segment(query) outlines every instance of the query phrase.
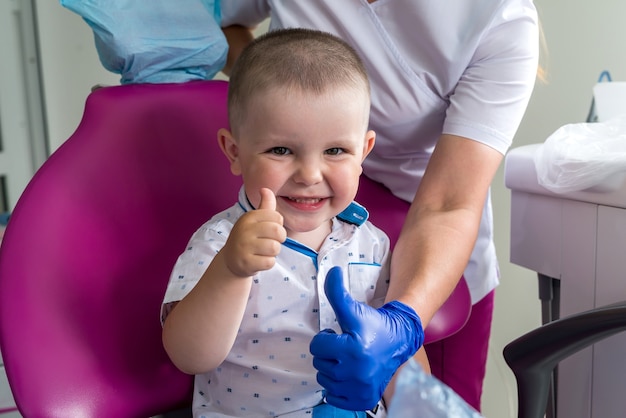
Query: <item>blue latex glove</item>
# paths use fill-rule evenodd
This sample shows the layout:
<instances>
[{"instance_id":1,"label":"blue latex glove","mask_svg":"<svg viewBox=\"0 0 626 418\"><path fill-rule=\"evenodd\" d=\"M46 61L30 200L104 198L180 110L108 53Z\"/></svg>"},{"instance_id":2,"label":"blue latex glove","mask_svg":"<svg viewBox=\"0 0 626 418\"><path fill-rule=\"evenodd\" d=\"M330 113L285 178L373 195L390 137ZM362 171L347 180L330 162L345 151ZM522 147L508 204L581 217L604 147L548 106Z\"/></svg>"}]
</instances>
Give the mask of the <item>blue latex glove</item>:
<instances>
[{"instance_id":1,"label":"blue latex glove","mask_svg":"<svg viewBox=\"0 0 626 418\"><path fill-rule=\"evenodd\" d=\"M367 418L367 414L364 412L347 411L342 409L340 409L328 404L321 404L313 408L312 413L312 418Z\"/></svg>"},{"instance_id":2,"label":"blue latex glove","mask_svg":"<svg viewBox=\"0 0 626 418\"><path fill-rule=\"evenodd\" d=\"M423 343L424 334L420 319L412 308L398 301L389 302L377 310L363 303L355 301L344 287L342 269L335 267L328 272L324 288L326 295L334 310L343 333L338 335L332 330L323 330L312 339L310 350L314 357L313 364L318 371L317 380L326 390L327 403L343 409L357 411L370 410L380 400L387 385L400 365L413 356Z\"/></svg>"}]
</instances>

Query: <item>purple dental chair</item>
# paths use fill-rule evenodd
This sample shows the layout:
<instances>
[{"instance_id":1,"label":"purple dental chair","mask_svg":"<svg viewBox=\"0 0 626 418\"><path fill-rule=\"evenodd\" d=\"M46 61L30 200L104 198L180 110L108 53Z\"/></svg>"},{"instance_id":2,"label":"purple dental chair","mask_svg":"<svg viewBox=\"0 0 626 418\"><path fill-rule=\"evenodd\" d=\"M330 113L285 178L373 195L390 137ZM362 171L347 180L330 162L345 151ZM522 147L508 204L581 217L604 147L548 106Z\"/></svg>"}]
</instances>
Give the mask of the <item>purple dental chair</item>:
<instances>
[{"instance_id":1,"label":"purple dental chair","mask_svg":"<svg viewBox=\"0 0 626 418\"><path fill-rule=\"evenodd\" d=\"M192 378L174 368L161 345L160 306L172 266L199 225L236 201L241 179L232 175L215 139L218 128L228 126L226 103L227 83L222 81L197 81L180 84L137 84L101 88L89 94L82 121L73 135L46 161L27 187L13 211L0 250L0 345L10 386L21 415L28 418L148 417L187 407L191 401ZM358 200L369 208L372 220L384 229L395 242L408 206L378 184L363 178ZM466 321L471 307L467 285L463 279L426 331L426 340L430 343L455 333Z\"/></svg>"}]
</instances>

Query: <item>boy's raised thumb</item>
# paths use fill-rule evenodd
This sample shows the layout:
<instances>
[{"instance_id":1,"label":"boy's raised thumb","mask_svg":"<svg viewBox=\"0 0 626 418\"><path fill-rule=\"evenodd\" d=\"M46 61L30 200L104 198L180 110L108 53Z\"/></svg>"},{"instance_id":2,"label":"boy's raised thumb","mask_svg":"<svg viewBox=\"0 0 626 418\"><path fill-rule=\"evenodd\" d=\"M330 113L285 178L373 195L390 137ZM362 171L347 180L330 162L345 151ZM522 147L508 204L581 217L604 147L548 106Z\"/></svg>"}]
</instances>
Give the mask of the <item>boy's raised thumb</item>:
<instances>
[{"instance_id":1,"label":"boy's raised thumb","mask_svg":"<svg viewBox=\"0 0 626 418\"><path fill-rule=\"evenodd\" d=\"M276 198L272 190L265 188L261 188L260 191L261 199L259 204L258 209L276 210Z\"/></svg>"}]
</instances>

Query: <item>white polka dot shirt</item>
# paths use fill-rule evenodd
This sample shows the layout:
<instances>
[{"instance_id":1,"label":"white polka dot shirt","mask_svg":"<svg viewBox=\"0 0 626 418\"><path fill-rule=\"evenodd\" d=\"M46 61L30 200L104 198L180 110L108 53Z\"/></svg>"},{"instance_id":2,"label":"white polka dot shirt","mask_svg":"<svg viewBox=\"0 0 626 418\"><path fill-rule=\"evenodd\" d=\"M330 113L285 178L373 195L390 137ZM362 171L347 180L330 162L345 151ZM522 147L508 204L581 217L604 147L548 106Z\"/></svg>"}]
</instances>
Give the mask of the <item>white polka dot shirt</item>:
<instances>
[{"instance_id":1,"label":"white polka dot shirt","mask_svg":"<svg viewBox=\"0 0 626 418\"><path fill-rule=\"evenodd\" d=\"M319 253L289 238L283 245L274 268L254 276L247 306L235 343L225 361L215 370L195 377L194 399L193 403L194 417L311 417L311 408L323 401L322 388L317 383L309 347L312 337L322 329L331 328L340 333L334 312L326 298L323 290L326 273L333 266L343 267L347 287L354 298L377 307L383 304L389 281L389 240L385 233L367 221L367 213L362 206L354 203L333 220L332 230ZM181 300L196 284L215 255L223 246L234 224L245 212L253 209L248 201L242 187L237 204L215 216L195 232L183 254L178 259L171 275L163 304Z\"/></svg>"}]
</instances>

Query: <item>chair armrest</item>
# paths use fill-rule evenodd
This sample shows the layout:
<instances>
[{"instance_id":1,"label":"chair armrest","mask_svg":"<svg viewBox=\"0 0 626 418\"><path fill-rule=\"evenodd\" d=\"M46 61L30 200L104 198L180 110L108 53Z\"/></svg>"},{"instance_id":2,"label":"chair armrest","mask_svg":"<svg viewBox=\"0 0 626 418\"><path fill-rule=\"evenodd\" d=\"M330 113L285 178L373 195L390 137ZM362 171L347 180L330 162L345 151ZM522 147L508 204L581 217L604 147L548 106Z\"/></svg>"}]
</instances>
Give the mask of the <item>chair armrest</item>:
<instances>
[{"instance_id":1,"label":"chair armrest","mask_svg":"<svg viewBox=\"0 0 626 418\"><path fill-rule=\"evenodd\" d=\"M518 418L542 418L545 413L549 387L550 374L560 361L592 344L622 331L626 330L626 301L619 303L600 307L554 321L544 325L518 338L507 345L504 349L504 358L516 377L518 389Z\"/></svg>"}]
</instances>

